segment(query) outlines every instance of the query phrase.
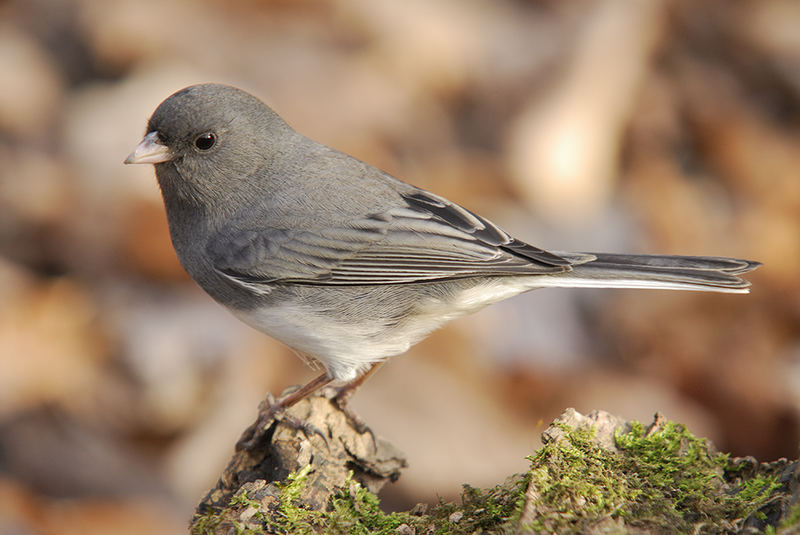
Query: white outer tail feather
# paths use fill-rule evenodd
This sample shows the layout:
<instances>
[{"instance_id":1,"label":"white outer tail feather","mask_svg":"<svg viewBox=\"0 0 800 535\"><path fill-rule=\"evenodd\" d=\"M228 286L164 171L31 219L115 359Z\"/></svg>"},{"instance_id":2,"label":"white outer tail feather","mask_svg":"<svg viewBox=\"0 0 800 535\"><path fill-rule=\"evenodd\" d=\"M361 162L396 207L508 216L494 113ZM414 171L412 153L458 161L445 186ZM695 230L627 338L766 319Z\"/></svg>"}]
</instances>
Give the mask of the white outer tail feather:
<instances>
[{"instance_id":1,"label":"white outer tail feather","mask_svg":"<svg viewBox=\"0 0 800 535\"><path fill-rule=\"evenodd\" d=\"M608 280L579 277L571 277L566 275L562 276L537 277L532 287L537 288L553 287L570 288L606 288L629 289L653 289L697 291L744 294L749 293L750 287L735 288L716 286L699 283L677 282L671 282L655 280L631 279L618 279Z\"/></svg>"}]
</instances>

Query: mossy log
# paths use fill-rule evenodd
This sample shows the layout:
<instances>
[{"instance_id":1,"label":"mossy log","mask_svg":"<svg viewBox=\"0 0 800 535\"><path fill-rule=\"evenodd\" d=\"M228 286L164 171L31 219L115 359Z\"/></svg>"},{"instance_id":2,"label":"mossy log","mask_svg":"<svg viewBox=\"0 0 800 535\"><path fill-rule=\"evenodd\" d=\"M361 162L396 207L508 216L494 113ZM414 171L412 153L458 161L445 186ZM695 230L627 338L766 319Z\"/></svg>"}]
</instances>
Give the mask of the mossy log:
<instances>
[{"instance_id":1,"label":"mossy log","mask_svg":"<svg viewBox=\"0 0 800 535\"><path fill-rule=\"evenodd\" d=\"M337 406L324 396L314 396L292 408L293 423L262 418L246 431L218 484L200 504L190 530L196 534L327 533L443 534L448 533L629 533L646 534L695 533L800 533L798 462L784 460L761 464L751 458L732 458L716 451L707 440L693 436L685 427L657 415L649 425L626 421L599 410L585 416L570 408L543 433L543 447L530 456L531 466L526 473L512 475L496 487L482 490L465 485L461 502L418 506L407 512L384 513L376 493L388 481L398 478L405 461L401 453L385 441L360 432Z\"/></svg>"},{"instance_id":2,"label":"mossy log","mask_svg":"<svg viewBox=\"0 0 800 535\"><path fill-rule=\"evenodd\" d=\"M281 495L281 489L291 475L305 468L304 489L302 495L303 506L313 510L324 510L328 505L332 494L350 479L376 494L386 482L396 480L406 463L403 454L389 443L360 428L328 397L318 395L304 399L289 410L284 418L274 419L269 416L269 402L263 402L259 408L259 417L242 435L236 444L234 454L214 488L205 497L196 509L198 514L225 509L234 497L247 494L248 498L268 501Z\"/></svg>"}]
</instances>

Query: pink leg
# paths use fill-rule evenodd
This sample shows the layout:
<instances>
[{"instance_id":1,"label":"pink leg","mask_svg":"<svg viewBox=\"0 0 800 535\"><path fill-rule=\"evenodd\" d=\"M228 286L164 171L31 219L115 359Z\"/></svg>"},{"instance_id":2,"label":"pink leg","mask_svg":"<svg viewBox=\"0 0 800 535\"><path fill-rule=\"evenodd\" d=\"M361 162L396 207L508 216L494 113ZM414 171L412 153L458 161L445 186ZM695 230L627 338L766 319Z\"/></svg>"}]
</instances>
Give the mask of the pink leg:
<instances>
[{"instance_id":1,"label":"pink leg","mask_svg":"<svg viewBox=\"0 0 800 535\"><path fill-rule=\"evenodd\" d=\"M312 394L332 381L332 378L327 375L327 373L324 373L302 386L296 391L280 399L275 403L272 406L273 413L287 409L306 397Z\"/></svg>"},{"instance_id":2,"label":"pink leg","mask_svg":"<svg viewBox=\"0 0 800 535\"><path fill-rule=\"evenodd\" d=\"M348 403L350 398L355 392L380 366L384 362L376 362L365 373L353 380L338 388L332 399L345 414L355 429L360 433L369 432L372 437L373 444L378 445L374 434L365 421L351 409Z\"/></svg>"},{"instance_id":3,"label":"pink leg","mask_svg":"<svg viewBox=\"0 0 800 535\"><path fill-rule=\"evenodd\" d=\"M313 433L318 434L327 442L327 437L320 430L309 424L297 420L285 414L286 410L301 400L323 387L332 380L327 373L323 373L290 394L276 401L270 393L259 408L259 416L256 422L247 429L237 443L237 450L243 448L248 450L253 448L260 441L262 436L273 420L283 420L304 431L309 435ZM264 404L269 404L265 409Z\"/></svg>"},{"instance_id":4,"label":"pink leg","mask_svg":"<svg viewBox=\"0 0 800 535\"><path fill-rule=\"evenodd\" d=\"M369 377L384 363L382 362L378 362L373 364L367 371L353 380L338 388L334 397L337 403L341 407L346 406L350 398L355 392L366 380Z\"/></svg>"}]
</instances>

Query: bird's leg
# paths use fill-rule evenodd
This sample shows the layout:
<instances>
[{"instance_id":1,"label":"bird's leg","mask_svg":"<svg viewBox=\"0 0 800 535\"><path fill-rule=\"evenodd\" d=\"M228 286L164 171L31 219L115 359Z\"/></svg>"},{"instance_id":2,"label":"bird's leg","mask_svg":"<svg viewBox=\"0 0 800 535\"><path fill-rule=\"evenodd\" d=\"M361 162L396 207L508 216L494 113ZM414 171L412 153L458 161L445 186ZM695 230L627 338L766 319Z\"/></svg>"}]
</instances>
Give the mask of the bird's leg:
<instances>
[{"instance_id":1,"label":"bird's leg","mask_svg":"<svg viewBox=\"0 0 800 535\"><path fill-rule=\"evenodd\" d=\"M378 369L383 362L378 362L373 364L366 372L353 380L341 386L336 389L332 399L336 404L345 414L355 429L362 434L368 431L372 437L373 443L377 443L374 434L367 424L349 406L349 400L354 393L366 380L370 376Z\"/></svg>"},{"instance_id":2,"label":"bird's leg","mask_svg":"<svg viewBox=\"0 0 800 535\"><path fill-rule=\"evenodd\" d=\"M284 411L306 397L312 394L332 381L332 378L326 373L321 374L295 391L278 400L270 406L270 410L275 413Z\"/></svg>"},{"instance_id":3,"label":"bird's leg","mask_svg":"<svg viewBox=\"0 0 800 535\"><path fill-rule=\"evenodd\" d=\"M302 429L307 434L315 433L320 435L327 444L327 437L317 428L305 422L300 421L288 415L285 411L298 402L331 382L332 378L324 373L292 392L276 401L269 393L259 408L259 416L256 422L247 429L237 444L237 448L242 447L250 450L260 439L266 429L273 420L285 421L298 429Z\"/></svg>"}]
</instances>

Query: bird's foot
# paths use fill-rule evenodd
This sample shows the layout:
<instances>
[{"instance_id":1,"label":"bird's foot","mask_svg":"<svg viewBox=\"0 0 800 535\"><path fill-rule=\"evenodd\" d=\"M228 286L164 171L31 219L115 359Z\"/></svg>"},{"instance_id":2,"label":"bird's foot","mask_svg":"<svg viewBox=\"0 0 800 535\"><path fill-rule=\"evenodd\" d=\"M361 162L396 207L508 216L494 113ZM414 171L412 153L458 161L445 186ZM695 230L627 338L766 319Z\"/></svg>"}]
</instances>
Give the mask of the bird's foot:
<instances>
[{"instance_id":1,"label":"bird's foot","mask_svg":"<svg viewBox=\"0 0 800 535\"><path fill-rule=\"evenodd\" d=\"M268 393L265 399L260 403L258 419L248 428L237 443L236 448L249 450L254 448L263 438L273 423L284 423L297 430L303 431L309 439L314 434L318 434L329 447L328 438L319 428L308 422L297 418L288 413L287 410L291 404L287 405L285 401L292 398L293 393L276 400L272 394Z\"/></svg>"},{"instance_id":2,"label":"bird's foot","mask_svg":"<svg viewBox=\"0 0 800 535\"><path fill-rule=\"evenodd\" d=\"M349 404L349 399L355 390L346 385L334 390L331 399L342 412L353 429L361 435L369 433L373 446L377 449L377 439L375 434L366 422L353 410Z\"/></svg>"}]
</instances>

